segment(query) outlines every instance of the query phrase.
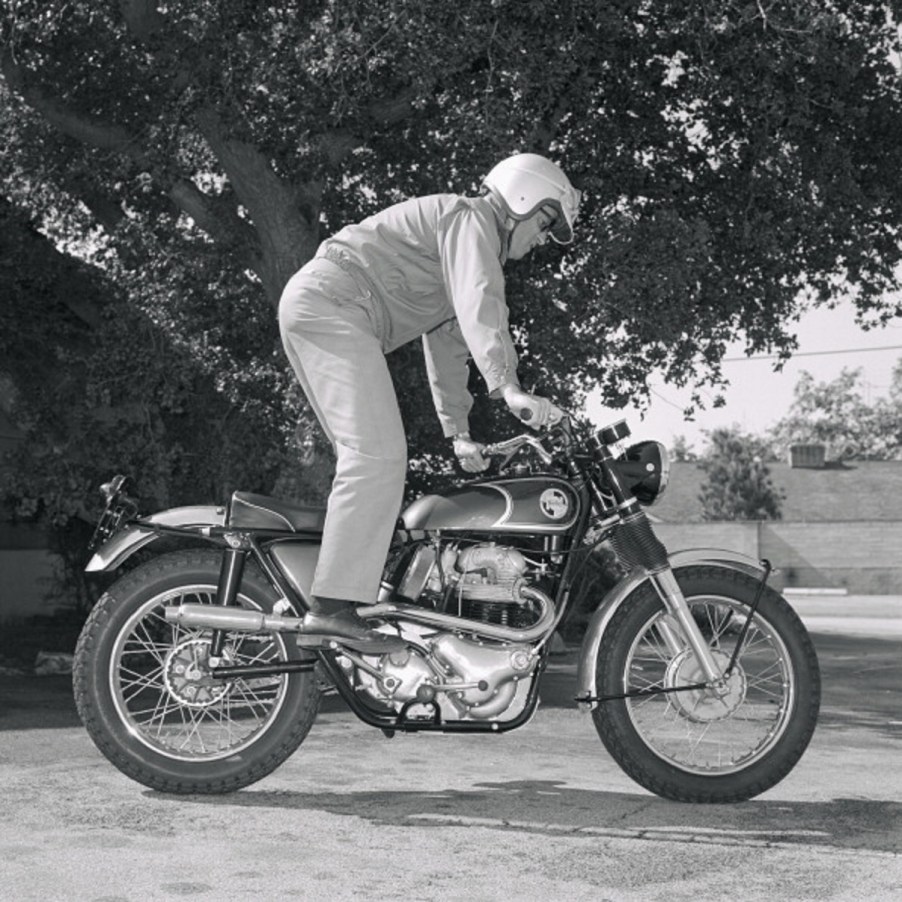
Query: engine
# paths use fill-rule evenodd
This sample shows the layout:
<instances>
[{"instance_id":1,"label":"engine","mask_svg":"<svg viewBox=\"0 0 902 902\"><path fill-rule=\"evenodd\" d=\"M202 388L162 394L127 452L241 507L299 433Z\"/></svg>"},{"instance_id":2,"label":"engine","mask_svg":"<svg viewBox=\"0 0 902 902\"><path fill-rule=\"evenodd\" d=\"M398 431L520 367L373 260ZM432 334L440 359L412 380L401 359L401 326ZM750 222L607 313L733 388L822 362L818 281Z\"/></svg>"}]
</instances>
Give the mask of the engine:
<instances>
[{"instance_id":1,"label":"engine","mask_svg":"<svg viewBox=\"0 0 902 902\"><path fill-rule=\"evenodd\" d=\"M510 720L524 709L540 653L530 642L545 636L554 618L554 605L549 597L534 587L544 569L514 547L492 542L469 544L458 540L447 542L419 542L404 548L386 572L386 600L412 605L394 623L412 644L408 652L375 658L346 653L341 661L360 690L408 717L432 717L437 707L444 720Z\"/></svg>"},{"instance_id":2,"label":"engine","mask_svg":"<svg viewBox=\"0 0 902 902\"><path fill-rule=\"evenodd\" d=\"M483 543L461 547L460 543L436 545L422 543L415 546L410 555L404 560L395 595L402 599L446 611L462 617L507 625L522 624L530 618L519 589L526 584L526 575L534 575L535 568L520 551L512 547L495 543Z\"/></svg>"}]
</instances>

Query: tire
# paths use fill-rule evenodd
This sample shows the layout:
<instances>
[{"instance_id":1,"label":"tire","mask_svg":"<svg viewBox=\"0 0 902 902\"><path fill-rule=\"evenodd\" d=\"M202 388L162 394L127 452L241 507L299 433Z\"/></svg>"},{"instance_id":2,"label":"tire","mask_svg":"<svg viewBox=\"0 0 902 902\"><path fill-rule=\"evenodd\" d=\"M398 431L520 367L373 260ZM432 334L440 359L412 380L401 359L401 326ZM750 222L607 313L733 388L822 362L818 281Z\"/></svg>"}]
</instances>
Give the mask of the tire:
<instances>
[{"instance_id":1,"label":"tire","mask_svg":"<svg viewBox=\"0 0 902 902\"><path fill-rule=\"evenodd\" d=\"M164 620L163 608L183 602L215 603L222 553L208 550L187 550L165 554L135 569L114 584L96 605L83 628L75 652L73 682L77 711L96 746L117 768L136 781L163 793L226 793L247 786L270 774L299 747L316 718L320 696L312 671L219 681L205 676L211 631L185 628ZM299 660L303 657L293 642L280 634L227 632L223 663L238 664L280 659ZM236 603L270 613L278 597L255 569L246 567Z\"/></svg>"},{"instance_id":2,"label":"tire","mask_svg":"<svg viewBox=\"0 0 902 902\"><path fill-rule=\"evenodd\" d=\"M778 593L766 586L723 697L695 690L600 702L593 712L594 724L607 750L628 775L652 793L676 801L720 803L748 800L774 786L790 772L806 749L816 726L820 701L820 676L816 653L806 629L794 611ZM646 581L627 597L613 617L600 643L596 672L598 696L611 696L648 688L662 688L704 682L688 646L678 653L666 646L661 628L679 631L675 621L667 617L652 583ZM760 583L752 577L729 568L698 566L679 569L674 573L695 618L723 670L728 665Z\"/></svg>"}]
</instances>

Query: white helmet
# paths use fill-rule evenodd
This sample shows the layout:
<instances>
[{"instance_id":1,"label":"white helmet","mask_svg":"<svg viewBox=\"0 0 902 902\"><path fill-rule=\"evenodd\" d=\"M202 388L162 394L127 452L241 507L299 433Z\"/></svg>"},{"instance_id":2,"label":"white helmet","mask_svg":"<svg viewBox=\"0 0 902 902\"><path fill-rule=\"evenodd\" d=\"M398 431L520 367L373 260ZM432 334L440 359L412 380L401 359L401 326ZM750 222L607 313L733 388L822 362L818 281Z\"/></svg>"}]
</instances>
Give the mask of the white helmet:
<instances>
[{"instance_id":1,"label":"white helmet","mask_svg":"<svg viewBox=\"0 0 902 902\"><path fill-rule=\"evenodd\" d=\"M544 206L552 206L558 215L551 232L551 237L560 244L569 244L573 239L573 226L578 214L581 193L573 187L564 172L553 162L538 154L520 153L507 158L496 165L485 177L482 184L500 200L507 214L515 220L520 221L528 219Z\"/></svg>"}]
</instances>

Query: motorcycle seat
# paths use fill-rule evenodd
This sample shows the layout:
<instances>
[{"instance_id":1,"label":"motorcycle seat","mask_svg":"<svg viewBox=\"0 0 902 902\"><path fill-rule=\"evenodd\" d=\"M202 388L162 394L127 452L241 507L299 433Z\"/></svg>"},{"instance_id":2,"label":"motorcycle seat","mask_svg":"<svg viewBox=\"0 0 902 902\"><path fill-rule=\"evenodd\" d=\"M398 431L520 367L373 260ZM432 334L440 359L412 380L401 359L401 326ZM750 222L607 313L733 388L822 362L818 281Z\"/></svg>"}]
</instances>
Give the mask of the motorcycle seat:
<instances>
[{"instance_id":1,"label":"motorcycle seat","mask_svg":"<svg viewBox=\"0 0 902 902\"><path fill-rule=\"evenodd\" d=\"M302 532L322 532L326 511L325 507L308 507L268 496L246 492L236 491L232 495L227 522L229 526L239 528Z\"/></svg>"}]
</instances>

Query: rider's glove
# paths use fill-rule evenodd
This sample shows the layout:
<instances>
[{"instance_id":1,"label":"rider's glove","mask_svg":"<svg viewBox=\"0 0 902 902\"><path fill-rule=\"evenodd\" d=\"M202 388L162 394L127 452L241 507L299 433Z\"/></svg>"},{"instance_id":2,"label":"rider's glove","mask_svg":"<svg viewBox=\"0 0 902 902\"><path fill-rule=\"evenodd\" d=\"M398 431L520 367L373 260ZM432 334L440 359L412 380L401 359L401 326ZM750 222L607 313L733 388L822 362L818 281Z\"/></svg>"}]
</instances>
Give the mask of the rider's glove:
<instances>
[{"instance_id":1,"label":"rider's glove","mask_svg":"<svg viewBox=\"0 0 902 902\"><path fill-rule=\"evenodd\" d=\"M532 428L537 430L554 424L560 421L564 415L563 411L546 398L527 393L514 384L507 384L502 389L502 395L507 405L516 417Z\"/></svg>"},{"instance_id":2,"label":"rider's glove","mask_svg":"<svg viewBox=\"0 0 902 902\"><path fill-rule=\"evenodd\" d=\"M472 440L468 433L460 433L453 437L453 450L463 470L470 473L481 472L488 468L490 462L483 457L482 452L485 446Z\"/></svg>"}]
</instances>

